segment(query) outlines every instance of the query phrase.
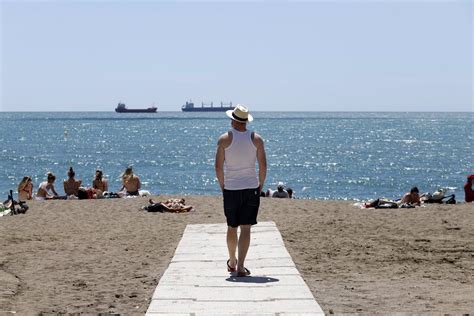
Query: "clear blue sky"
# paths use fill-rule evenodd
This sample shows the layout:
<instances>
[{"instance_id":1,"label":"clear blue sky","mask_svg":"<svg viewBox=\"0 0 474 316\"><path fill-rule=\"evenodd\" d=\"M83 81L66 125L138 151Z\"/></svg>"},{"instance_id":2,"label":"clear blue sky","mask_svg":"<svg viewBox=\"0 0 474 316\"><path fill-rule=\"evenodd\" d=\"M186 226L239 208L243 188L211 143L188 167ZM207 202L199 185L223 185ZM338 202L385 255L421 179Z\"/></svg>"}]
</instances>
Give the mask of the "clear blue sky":
<instances>
[{"instance_id":1,"label":"clear blue sky","mask_svg":"<svg viewBox=\"0 0 474 316\"><path fill-rule=\"evenodd\" d=\"M242 103L261 111L473 111L473 5L471 0L421 1L267 1L211 1L44 1L0 0L1 18L1 111L111 111L119 100L131 107L146 107L155 101L161 111L178 110L186 100Z\"/></svg>"}]
</instances>

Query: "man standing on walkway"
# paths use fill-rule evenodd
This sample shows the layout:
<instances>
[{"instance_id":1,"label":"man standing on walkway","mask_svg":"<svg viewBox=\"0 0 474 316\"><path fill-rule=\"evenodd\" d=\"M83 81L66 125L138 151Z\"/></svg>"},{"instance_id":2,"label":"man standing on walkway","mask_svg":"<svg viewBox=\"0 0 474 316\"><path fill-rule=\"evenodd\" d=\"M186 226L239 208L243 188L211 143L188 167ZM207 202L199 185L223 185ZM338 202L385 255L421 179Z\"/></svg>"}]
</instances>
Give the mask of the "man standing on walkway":
<instances>
[{"instance_id":1,"label":"man standing on walkway","mask_svg":"<svg viewBox=\"0 0 474 316\"><path fill-rule=\"evenodd\" d=\"M232 110L225 112L231 120L232 129L219 137L216 155L215 168L220 187L223 193L224 205L224 211L227 221L227 242L229 257L227 268L229 272L237 272L237 276L248 276L251 272L243 265L249 248L251 225L257 224L257 217L260 201L260 193L263 188L266 176L266 158L263 139L256 133L247 129L247 123L252 121L253 117L249 113L248 108L242 105L238 105ZM257 178L256 164L257 160L259 168ZM237 230L240 225L240 236L237 235ZM238 248L238 256L235 255Z\"/></svg>"}]
</instances>

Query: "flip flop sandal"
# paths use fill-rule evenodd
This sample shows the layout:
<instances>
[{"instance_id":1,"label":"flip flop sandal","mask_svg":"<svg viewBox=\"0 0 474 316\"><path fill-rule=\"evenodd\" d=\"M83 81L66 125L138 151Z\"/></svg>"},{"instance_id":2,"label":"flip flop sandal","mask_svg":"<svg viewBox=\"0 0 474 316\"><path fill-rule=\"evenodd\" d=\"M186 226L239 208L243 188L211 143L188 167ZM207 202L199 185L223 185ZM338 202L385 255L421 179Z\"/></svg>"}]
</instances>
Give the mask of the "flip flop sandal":
<instances>
[{"instance_id":1,"label":"flip flop sandal","mask_svg":"<svg viewBox=\"0 0 474 316\"><path fill-rule=\"evenodd\" d=\"M249 269L248 271L248 269L244 267L244 271L238 271L237 273L237 277L245 277L250 276L251 273Z\"/></svg>"},{"instance_id":2,"label":"flip flop sandal","mask_svg":"<svg viewBox=\"0 0 474 316\"><path fill-rule=\"evenodd\" d=\"M235 267L231 267L230 264L230 259L228 259L227 262L227 268L228 272L236 272L236 268Z\"/></svg>"}]
</instances>

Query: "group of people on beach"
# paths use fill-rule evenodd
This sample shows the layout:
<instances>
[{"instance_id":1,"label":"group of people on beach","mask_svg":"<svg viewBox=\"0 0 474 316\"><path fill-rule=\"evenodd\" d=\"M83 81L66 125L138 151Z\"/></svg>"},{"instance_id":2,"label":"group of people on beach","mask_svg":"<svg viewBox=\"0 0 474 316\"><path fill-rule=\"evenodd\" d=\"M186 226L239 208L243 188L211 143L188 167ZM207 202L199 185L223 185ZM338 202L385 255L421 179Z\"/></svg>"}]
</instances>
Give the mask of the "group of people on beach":
<instances>
[{"instance_id":1,"label":"group of people on beach","mask_svg":"<svg viewBox=\"0 0 474 316\"><path fill-rule=\"evenodd\" d=\"M363 204L363 207L368 208L374 207L375 208L411 208L419 206L423 203L429 204L432 203L436 203L455 204L456 202L454 194L446 195L446 190L440 189L431 194L432 193L425 193L421 194L417 186L411 188L409 192L405 193L402 198L398 200L378 199L369 201ZM466 184L464 184L465 202L469 203L474 201L474 191L473 187L474 177L474 173L467 176Z\"/></svg>"},{"instance_id":2,"label":"group of people on beach","mask_svg":"<svg viewBox=\"0 0 474 316\"><path fill-rule=\"evenodd\" d=\"M281 198L290 198L290 199L294 198L294 193L292 189L293 188L287 187L285 189L285 186L283 182L278 182L277 186L277 190L273 190L269 188L266 192L261 191L261 195L262 197Z\"/></svg>"},{"instance_id":3,"label":"group of people on beach","mask_svg":"<svg viewBox=\"0 0 474 316\"><path fill-rule=\"evenodd\" d=\"M51 172L47 172L46 180L40 183L36 194L34 194L32 178L29 175L24 177L18 186L18 201L25 201L34 199L39 200L64 199L89 199L111 197L139 196L141 185L140 178L134 174L132 167L127 167L121 176L122 183L122 187L117 193L109 191L108 181L103 176L103 171L99 169L96 170L94 178L90 187L84 187L82 181L75 178L75 172L71 166L67 174L68 178L63 181L63 186L65 195L59 195L55 187L56 176Z\"/></svg>"},{"instance_id":4,"label":"group of people on beach","mask_svg":"<svg viewBox=\"0 0 474 316\"><path fill-rule=\"evenodd\" d=\"M276 191L269 189L263 194L262 190L265 182L267 171L267 164L263 137L251 130L247 129L247 124L254 120L246 106L238 105L232 110L225 111L230 120L232 128L220 136L218 140L215 158L215 172L223 197L223 209L227 224L226 240L228 252L228 259L226 263L227 271L239 277L245 277L250 276L251 272L245 265L246 256L249 249L251 236L251 227L256 224L260 203L260 197L292 198L292 190L279 183ZM86 199L108 195L108 183L103 178L102 170L97 170L91 188L82 188L82 180L75 180L75 172L71 166L68 173L68 179L63 182L66 196L60 197L53 186L56 178L53 173L47 173L47 180L40 184L35 198L33 194L33 186L31 177L25 177L18 186L19 200L40 199L51 199L72 197L81 198L85 193ZM380 206L387 203L396 207L403 205L420 205L423 201L428 202L435 197L420 195L417 187L413 187L400 201L384 201L380 199L374 202L374 206ZM122 187L117 196L137 196L141 187L140 180L133 172L132 168L128 167L122 175ZM161 202L151 200L148 207L160 211L184 208L184 199ZM466 203L474 201L474 192L471 185L474 180L474 173L468 177L464 187ZM193 207L188 207L188 211Z\"/></svg>"}]
</instances>

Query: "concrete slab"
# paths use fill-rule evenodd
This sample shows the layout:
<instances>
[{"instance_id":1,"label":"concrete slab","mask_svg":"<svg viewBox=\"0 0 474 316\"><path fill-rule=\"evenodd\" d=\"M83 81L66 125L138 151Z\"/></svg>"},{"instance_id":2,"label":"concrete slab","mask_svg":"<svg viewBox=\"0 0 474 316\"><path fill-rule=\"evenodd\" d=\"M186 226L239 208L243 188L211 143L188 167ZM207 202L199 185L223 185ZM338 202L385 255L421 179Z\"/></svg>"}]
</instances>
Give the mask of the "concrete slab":
<instances>
[{"instance_id":1,"label":"concrete slab","mask_svg":"<svg viewBox=\"0 0 474 316\"><path fill-rule=\"evenodd\" d=\"M245 265L252 271L252 276L238 278L226 271L227 251L225 239L227 227L223 224L188 225L178 246L172 261L160 280L147 311L147 315L256 315L292 315L309 316L324 315L298 271L285 246L274 222L262 222L252 227L252 235L251 244Z\"/></svg>"}]
</instances>

